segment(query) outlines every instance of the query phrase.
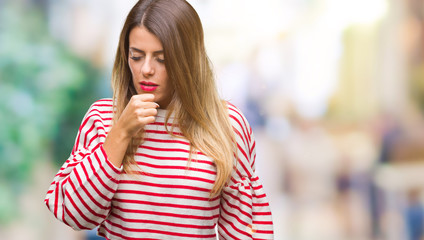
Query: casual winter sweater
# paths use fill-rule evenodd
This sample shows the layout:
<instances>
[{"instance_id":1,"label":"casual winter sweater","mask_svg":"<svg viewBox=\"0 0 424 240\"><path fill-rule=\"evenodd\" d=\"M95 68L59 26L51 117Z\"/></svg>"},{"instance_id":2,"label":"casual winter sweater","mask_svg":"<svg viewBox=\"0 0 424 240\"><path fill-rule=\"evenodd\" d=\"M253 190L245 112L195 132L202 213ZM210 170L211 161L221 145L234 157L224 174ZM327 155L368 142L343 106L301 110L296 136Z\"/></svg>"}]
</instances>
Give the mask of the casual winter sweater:
<instances>
[{"instance_id":1,"label":"casual winter sweater","mask_svg":"<svg viewBox=\"0 0 424 240\"><path fill-rule=\"evenodd\" d=\"M55 217L75 229L91 229L99 226L98 234L108 239L216 239L218 234L218 239L273 239L273 226L270 209L266 196L255 172L255 143L251 128L239 109L229 103L229 117L235 133L237 145L237 158L230 183L225 186L221 195L210 199L210 193L216 178L216 168L212 159L200 152L192 155L192 159L189 163L189 143L185 138L175 137L167 133L164 122L167 111L159 108L155 123L145 125L144 141L137 150L135 157L139 170L138 174L126 174L122 168L115 167L108 159L103 144L112 124L112 99L103 99L94 103L87 112L79 129L72 153L53 180L44 202ZM183 136L171 115L168 125L176 125L173 130L176 135Z\"/></svg>"}]
</instances>

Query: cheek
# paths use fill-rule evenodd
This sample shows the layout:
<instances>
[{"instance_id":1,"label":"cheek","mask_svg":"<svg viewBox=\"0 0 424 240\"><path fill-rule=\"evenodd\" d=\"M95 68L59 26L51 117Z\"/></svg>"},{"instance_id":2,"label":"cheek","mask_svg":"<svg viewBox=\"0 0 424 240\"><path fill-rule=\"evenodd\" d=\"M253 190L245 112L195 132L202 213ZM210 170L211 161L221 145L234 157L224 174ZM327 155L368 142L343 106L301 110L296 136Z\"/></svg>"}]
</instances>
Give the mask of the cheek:
<instances>
[{"instance_id":1,"label":"cheek","mask_svg":"<svg viewBox=\"0 0 424 240\"><path fill-rule=\"evenodd\" d=\"M134 74L133 68L134 68L133 64L131 64L130 60L128 65L131 73L133 76Z\"/></svg>"},{"instance_id":2,"label":"cheek","mask_svg":"<svg viewBox=\"0 0 424 240\"><path fill-rule=\"evenodd\" d=\"M133 61L134 60L129 60L128 63L129 68L131 73L133 77L139 75L141 70L141 68L140 64Z\"/></svg>"},{"instance_id":3,"label":"cheek","mask_svg":"<svg viewBox=\"0 0 424 240\"><path fill-rule=\"evenodd\" d=\"M166 70L167 69L163 68L161 70L161 79L165 84L169 85L168 75Z\"/></svg>"},{"instance_id":4,"label":"cheek","mask_svg":"<svg viewBox=\"0 0 424 240\"><path fill-rule=\"evenodd\" d=\"M138 83L137 79L136 75L135 75L133 70L134 68L135 67L131 64L128 65L130 70L131 74L132 83L137 90L138 86L137 88L137 81Z\"/></svg>"}]
</instances>

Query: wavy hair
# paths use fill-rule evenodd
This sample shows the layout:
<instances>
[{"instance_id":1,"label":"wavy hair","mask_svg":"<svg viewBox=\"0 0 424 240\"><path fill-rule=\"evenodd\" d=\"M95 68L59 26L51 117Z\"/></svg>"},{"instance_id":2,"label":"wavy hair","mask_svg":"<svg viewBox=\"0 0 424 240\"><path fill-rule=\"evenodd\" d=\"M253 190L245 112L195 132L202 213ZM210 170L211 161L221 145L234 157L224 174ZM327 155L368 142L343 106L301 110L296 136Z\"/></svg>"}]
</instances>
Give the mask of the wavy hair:
<instances>
[{"instance_id":1,"label":"wavy hair","mask_svg":"<svg viewBox=\"0 0 424 240\"><path fill-rule=\"evenodd\" d=\"M131 72L128 64L129 44L129 33L135 27L144 27L162 42L164 53L166 70L173 90L172 99L167 108L168 112L165 121L167 123L172 112L185 138L190 142L190 148L189 163L191 159L191 153L196 149L202 152L214 160L217 171L215 183L211 191L211 197L219 195L230 177L234 166L234 156L236 149L233 130L229 119L227 105L218 95L210 62L205 50L202 24L199 17L193 7L184 0L139 0L128 14L121 33L112 74L112 80L113 96L115 105L114 112L114 124L118 120L132 96L137 93L133 84ZM132 139L123 160L124 172L130 173L131 166L136 165L134 155L142 141L142 136ZM168 133L172 135L172 130L167 129Z\"/></svg>"}]
</instances>

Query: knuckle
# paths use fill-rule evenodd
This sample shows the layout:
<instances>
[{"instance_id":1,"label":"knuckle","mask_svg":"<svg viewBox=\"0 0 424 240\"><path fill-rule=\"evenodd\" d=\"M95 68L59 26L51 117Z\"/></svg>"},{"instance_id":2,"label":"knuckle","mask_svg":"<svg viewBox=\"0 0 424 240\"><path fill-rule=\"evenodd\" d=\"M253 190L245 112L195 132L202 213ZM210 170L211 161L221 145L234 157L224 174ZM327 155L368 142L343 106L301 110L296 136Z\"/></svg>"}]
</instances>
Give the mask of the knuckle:
<instances>
[{"instance_id":1,"label":"knuckle","mask_svg":"<svg viewBox=\"0 0 424 240\"><path fill-rule=\"evenodd\" d=\"M129 103L127 104L132 107L136 107L138 105L138 101L135 99L131 99Z\"/></svg>"},{"instance_id":2,"label":"knuckle","mask_svg":"<svg viewBox=\"0 0 424 240\"><path fill-rule=\"evenodd\" d=\"M132 95L130 99L130 102L134 102L138 99L138 95Z\"/></svg>"},{"instance_id":3,"label":"knuckle","mask_svg":"<svg viewBox=\"0 0 424 240\"><path fill-rule=\"evenodd\" d=\"M142 125L146 124L145 123L144 117L139 116L137 119L137 123L140 125L141 124Z\"/></svg>"},{"instance_id":4,"label":"knuckle","mask_svg":"<svg viewBox=\"0 0 424 240\"><path fill-rule=\"evenodd\" d=\"M144 94L143 97L144 100L147 101L153 100L154 96L153 94L147 93L149 94Z\"/></svg>"},{"instance_id":5,"label":"knuckle","mask_svg":"<svg viewBox=\"0 0 424 240\"><path fill-rule=\"evenodd\" d=\"M144 115L144 109L141 108L137 108L135 111L136 116L140 117Z\"/></svg>"},{"instance_id":6,"label":"knuckle","mask_svg":"<svg viewBox=\"0 0 424 240\"><path fill-rule=\"evenodd\" d=\"M155 122L156 118L153 116L151 116L147 118L148 122L148 123L152 123Z\"/></svg>"}]
</instances>

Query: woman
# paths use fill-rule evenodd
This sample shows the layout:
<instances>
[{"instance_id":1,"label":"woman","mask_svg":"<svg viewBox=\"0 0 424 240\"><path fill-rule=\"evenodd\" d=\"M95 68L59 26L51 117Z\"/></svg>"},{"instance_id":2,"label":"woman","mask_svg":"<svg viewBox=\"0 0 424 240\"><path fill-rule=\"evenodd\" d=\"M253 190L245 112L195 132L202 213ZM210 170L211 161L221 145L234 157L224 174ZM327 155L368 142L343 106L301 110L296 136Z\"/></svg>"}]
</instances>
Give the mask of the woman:
<instances>
[{"instance_id":1,"label":"woman","mask_svg":"<svg viewBox=\"0 0 424 240\"><path fill-rule=\"evenodd\" d=\"M273 239L273 228L271 214L266 197L254 171L255 161L255 143L251 129L241 112L231 104L220 100L216 90L213 76L205 50L201 22L195 10L184 0L140 0L130 12L122 30L113 70L112 83L114 95L112 99L103 99L96 102L90 107L81 124L72 153L55 178L46 196L45 203L58 219L75 229L91 229L99 226L98 234L108 239L216 239L216 234L222 239Z\"/></svg>"}]
</instances>

